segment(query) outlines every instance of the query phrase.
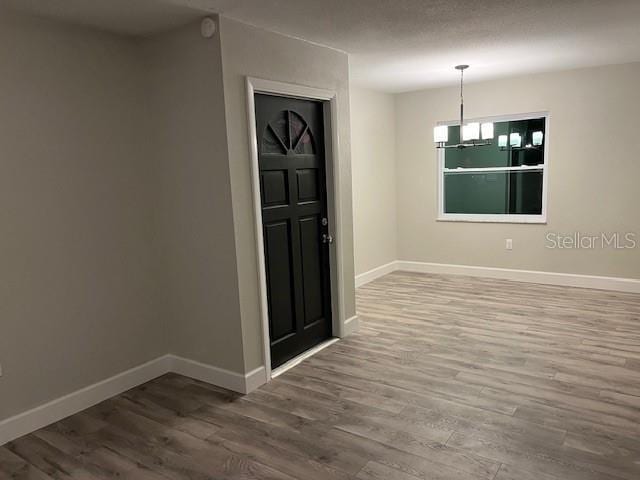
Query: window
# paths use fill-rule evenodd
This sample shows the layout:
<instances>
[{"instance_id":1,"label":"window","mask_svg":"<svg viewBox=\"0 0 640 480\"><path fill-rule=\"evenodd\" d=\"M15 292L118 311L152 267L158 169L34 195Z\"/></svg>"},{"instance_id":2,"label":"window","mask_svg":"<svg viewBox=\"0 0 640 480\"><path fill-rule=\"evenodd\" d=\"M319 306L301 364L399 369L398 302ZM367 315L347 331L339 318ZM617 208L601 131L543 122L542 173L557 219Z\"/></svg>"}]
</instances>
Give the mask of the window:
<instances>
[{"instance_id":1,"label":"window","mask_svg":"<svg viewBox=\"0 0 640 480\"><path fill-rule=\"evenodd\" d=\"M439 178L439 211L438 220L453 221L531 223L546 223L546 204L548 125L548 113L540 113L473 120L480 122L494 122L494 137L490 145L461 148L438 148ZM448 145L460 144L460 126L453 123L441 123L448 126Z\"/></svg>"}]
</instances>

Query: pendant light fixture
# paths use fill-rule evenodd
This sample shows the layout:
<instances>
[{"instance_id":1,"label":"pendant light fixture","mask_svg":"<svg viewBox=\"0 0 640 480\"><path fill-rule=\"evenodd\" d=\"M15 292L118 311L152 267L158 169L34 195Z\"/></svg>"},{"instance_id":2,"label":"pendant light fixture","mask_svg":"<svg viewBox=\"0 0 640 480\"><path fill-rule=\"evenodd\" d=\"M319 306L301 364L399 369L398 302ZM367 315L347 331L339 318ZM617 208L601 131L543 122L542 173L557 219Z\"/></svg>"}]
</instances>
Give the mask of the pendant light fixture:
<instances>
[{"instance_id":1,"label":"pendant light fixture","mask_svg":"<svg viewBox=\"0 0 640 480\"><path fill-rule=\"evenodd\" d=\"M446 145L448 138L448 125L439 125L434 128L434 141L437 148L456 148L461 149L471 147L475 147L491 145L490 140L494 138L494 126L492 122L483 123L473 122L465 124L464 119L464 98L463 94L464 80L464 72L470 65L458 65L454 68L460 71L460 143L452 145Z\"/></svg>"}]
</instances>

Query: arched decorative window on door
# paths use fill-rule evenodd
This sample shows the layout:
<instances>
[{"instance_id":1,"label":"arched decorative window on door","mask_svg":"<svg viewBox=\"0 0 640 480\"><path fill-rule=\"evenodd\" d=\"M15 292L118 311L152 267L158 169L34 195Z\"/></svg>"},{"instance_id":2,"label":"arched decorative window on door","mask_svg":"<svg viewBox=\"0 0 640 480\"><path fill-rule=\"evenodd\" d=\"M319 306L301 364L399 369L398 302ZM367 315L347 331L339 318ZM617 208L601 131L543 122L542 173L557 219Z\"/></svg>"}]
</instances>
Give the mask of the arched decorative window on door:
<instances>
[{"instance_id":1,"label":"arched decorative window on door","mask_svg":"<svg viewBox=\"0 0 640 480\"><path fill-rule=\"evenodd\" d=\"M291 110L282 110L268 123L263 134L261 149L261 154L277 154L282 155L293 154L297 155L312 154L316 153L312 134L305 120L298 114Z\"/></svg>"}]
</instances>

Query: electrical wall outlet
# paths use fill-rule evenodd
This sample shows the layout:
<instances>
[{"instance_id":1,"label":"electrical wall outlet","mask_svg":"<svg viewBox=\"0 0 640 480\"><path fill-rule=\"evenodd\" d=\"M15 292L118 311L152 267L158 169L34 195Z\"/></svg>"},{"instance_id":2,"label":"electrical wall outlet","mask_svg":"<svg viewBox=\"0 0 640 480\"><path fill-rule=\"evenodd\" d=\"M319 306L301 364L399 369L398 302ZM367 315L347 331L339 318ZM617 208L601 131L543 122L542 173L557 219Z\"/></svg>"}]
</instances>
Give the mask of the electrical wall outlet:
<instances>
[{"instance_id":1,"label":"electrical wall outlet","mask_svg":"<svg viewBox=\"0 0 640 480\"><path fill-rule=\"evenodd\" d=\"M505 248L508 250L512 250L513 248L513 243L512 239L506 239L506 244Z\"/></svg>"}]
</instances>

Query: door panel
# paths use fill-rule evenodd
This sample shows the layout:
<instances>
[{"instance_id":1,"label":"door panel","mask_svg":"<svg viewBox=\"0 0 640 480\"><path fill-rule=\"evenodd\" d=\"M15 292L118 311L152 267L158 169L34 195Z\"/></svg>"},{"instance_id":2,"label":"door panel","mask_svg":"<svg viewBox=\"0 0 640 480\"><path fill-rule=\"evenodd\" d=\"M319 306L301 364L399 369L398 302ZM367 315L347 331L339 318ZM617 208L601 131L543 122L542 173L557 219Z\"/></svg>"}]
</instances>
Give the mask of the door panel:
<instances>
[{"instance_id":1,"label":"door panel","mask_svg":"<svg viewBox=\"0 0 640 480\"><path fill-rule=\"evenodd\" d=\"M272 334L272 339L276 341L287 335L295 332L294 292L291 272L292 267L290 246L291 242L290 227L288 220L265 225L264 230L266 266L269 309L272 313L270 317L270 327Z\"/></svg>"},{"instance_id":2,"label":"door panel","mask_svg":"<svg viewBox=\"0 0 640 480\"><path fill-rule=\"evenodd\" d=\"M299 203L307 201L317 201L319 198L318 189L319 191L318 180L318 174L317 169L301 169L297 170L297 177L298 199Z\"/></svg>"},{"instance_id":3,"label":"door panel","mask_svg":"<svg viewBox=\"0 0 640 480\"><path fill-rule=\"evenodd\" d=\"M299 223L300 229L302 266L304 309L304 324L308 325L324 318L323 305L322 271L322 258L320 254L322 248L321 243L321 221L319 216L313 216L300 219Z\"/></svg>"},{"instance_id":4,"label":"door panel","mask_svg":"<svg viewBox=\"0 0 640 480\"><path fill-rule=\"evenodd\" d=\"M288 173L286 170L275 170L271 171L266 171L261 174L262 202L264 207L288 205L289 201L288 188L288 181L287 177Z\"/></svg>"},{"instance_id":5,"label":"door panel","mask_svg":"<svg viewBox=\"0 0 640 480\"><path fill-rule=\"evenodd\" d=\"M272 367L276 367L331 336L331 316L329 243L323 243L323 234L328 234L327 211L326 169L324 151L323 105L319 102L258 94L255 98L258 142L263 228L267 283Z\"/></svg>"}]
</instances>

